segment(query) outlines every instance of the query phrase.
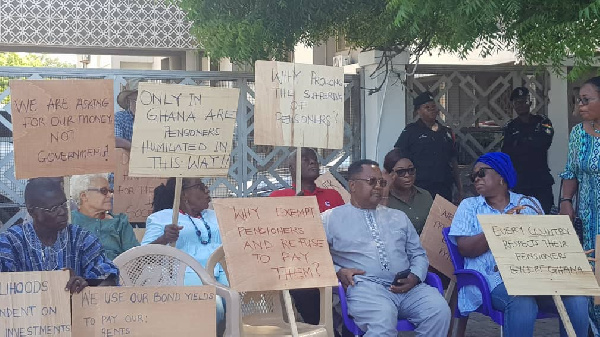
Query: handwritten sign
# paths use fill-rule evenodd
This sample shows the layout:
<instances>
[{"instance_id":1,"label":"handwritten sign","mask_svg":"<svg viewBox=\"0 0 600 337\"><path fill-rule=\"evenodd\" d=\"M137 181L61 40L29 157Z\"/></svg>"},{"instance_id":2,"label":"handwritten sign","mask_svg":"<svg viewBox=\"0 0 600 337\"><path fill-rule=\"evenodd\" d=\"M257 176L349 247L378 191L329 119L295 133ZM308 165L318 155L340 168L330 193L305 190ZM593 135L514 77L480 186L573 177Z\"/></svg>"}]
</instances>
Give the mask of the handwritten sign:
<instances>
[{"instance_id":1,"label":"handwritten sign","mask_svg":"<svg viewBox=\"0 0 600 337\"><path fill-rule=\"evenodd\" d=\"M344 116L344 79L343 68L269 61L257 61L255 65L256 72L255 107L255 144L266 145L339 149L343 148Z\"/></svg>"},{"instance_id":2,"label":"handwritten sign","mask_svg":"<svg viewBox=\"0 0 600 337\"><path fill-rule=\"evenodd\" d=\"M337 191L342 197L342 198L346 204L350 201L350 194L338 180L329 172L321 175L315 180L315 184L319 187L326 189L333 189Z\"/></svg>"},{"instance_id":3,"label":"handwritten sign","mask_svg":"<svg viewBox=\"0 0 600 337\"><path fill-rule=\"evenodd\" d=\"M215 288L211 286L192 287L87 287L79 294L74 294L72 299L73 315L73 336L95 336L99 337L120 336L144 337L155 336L216 336L216 301Z\"/></svg>"},{"instance_id":4,"label":"handwritten sign","mask_svg":"<svg viewBox=\"0 0 600 337\"><path fill-rule=\"evenodd\" d=\"M423 248L426 250L430 265L451 279L455 280L454 269L446 243L442 233L442 229L450 226L457 208L456 206L439 195L436 195L420 237Z\"/></svg>"},{"instance_id":5,"label":"handwritten sign","mask_svg":"<svg viewBox=\"0 0 600 337\"><path fill-rule=\"evenodd\" d=\"M44 272L34 272L0 273L0 336L12 337L49 335L56 336L71 336L71 320L70 293L64 289L69 279L69 271L46 271Z\"/></svg>"},{"instance_id":6,"label":"handwritten sign","mask_svg":"<svg viewBox=\"0 0 600 337\"><path fill-rule=\"evenodd\" d=\"M136 105L137 109L134 127L129 172L130 176L178 177L195 177L226 176L228 172L240 89L220 88L169 84L140 83Z\"/></svg>"},{"instance_id":7,"label":"handwritten sign","mask_svg":"<svg viewBox=\"0 0 600 337\"><path fill-rule=\"evenodd\" d=\"M110 172L114 169L114 150L115 146L114 127L113 80L10 80L13 125L15 170L17 179L25 179L37 177L52 177L95 173Z\"/></svg>"},{"instance_id":8,"label":"handwritten sign","mask_svg":"<svg viewBox=\"0 0 600 337\"><path fill-rule=\"evenodd\" d=\"M600 295L600 288L597 283L589 263L571 223L568 216L563 215L540 216L536 215L477 215L509 295Z\"/></svg>"},{"instance_id":9,"label":"handwritten sign","mask_svg":"<svg viewBox=\"0 0 600 337\"><path fill-rule=\"evenodd\" d=\"M128 175L129 165L129 152L122 149L116 149L117 164L114 177L114 213L126 213L130 222L145 222L147 217L153 213L152 201L153 202L154 189L162 183L166 183L166 179L162 178L146 177L131 177Z\"/></svg>"},{"instance_id":10,"label":"handwritten sign","mask_svg":"<svg viewBox=\"0 0 600 337\"><path fill-rule=\"evenodd\" d=\"M314 196L308 197L279 197L275 201L271 198L243 198L217 199L213 201L221 232L225 256L229 271L229 280L232 287L239 291L257 291L320 287L337 285L337 279L320 216L318 204Z\"/></svg>"}]
</instances>

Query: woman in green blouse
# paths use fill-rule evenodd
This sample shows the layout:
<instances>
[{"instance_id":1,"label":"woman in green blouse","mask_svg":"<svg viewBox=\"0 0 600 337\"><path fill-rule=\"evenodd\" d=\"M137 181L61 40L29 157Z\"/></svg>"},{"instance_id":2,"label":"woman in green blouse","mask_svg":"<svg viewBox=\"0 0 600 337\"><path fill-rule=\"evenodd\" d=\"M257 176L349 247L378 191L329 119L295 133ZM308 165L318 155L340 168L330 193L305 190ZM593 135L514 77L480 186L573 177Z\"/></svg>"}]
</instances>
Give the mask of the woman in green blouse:
<instances>
[{"instance_id":1,"label":"woman in green blouse","mask_svg":"<svg viewBox=\"0 0 600 337\"><path fill-rule=\"evenodd\" d=\"M78 210L72 210L72 223L80 226L96 235L99 239L105 251L106 256L112 260L125 251L139 245L127 216L128 215L122 213L114 215L109 212L112 208L113 191L109 186L107 175L99 174L94 175L88 175L72 176L70 185L71 197L74 198L78 206Z\"/></svg>"},{"instance_id":2,"label":"woman in green blouse","mask_svg":"<svg viewBox=\"0 0 600 337\"><path fill-rule=\"evenodd\" d=\"M400 210L406 213L419 235L421 234L431 207L434 202L429 192L414 185L417 172L413 162L408 158L399 149L395 149L387 153L384 160L383 168L385 169L384 176L388 181L389 188L384 189L384 194L382 200L382 204L388 207Z\"/></svg>"}]
</instances>

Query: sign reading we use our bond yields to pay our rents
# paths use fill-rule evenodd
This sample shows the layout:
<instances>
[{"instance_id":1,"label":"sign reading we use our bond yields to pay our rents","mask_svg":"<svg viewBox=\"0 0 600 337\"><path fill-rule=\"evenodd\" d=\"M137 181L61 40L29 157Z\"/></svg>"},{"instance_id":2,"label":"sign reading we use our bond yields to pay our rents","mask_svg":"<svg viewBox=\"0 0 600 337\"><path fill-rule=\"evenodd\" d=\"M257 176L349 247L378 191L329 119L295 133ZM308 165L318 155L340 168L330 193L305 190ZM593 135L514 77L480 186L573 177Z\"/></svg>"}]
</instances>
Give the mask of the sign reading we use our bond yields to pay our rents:
<instances>
[{"instance_id":1,"label":"sign reading we use our bond yields to pay our rents","mask_svg":"<svg viewBox=\"0 0 600 337\"><path fill-rule=\"evenodd\" d=\"M71 320L70 293L64 289L69 277L69 271L46 271L42 272L0 273L0 336L5 337L40 336L50 336L66 337L71 336Z\"/></svg>"},{"instance_id":2,"label":"sign reading we use our bond yields to pay our rents","mask_svg":"<svg viewBox=\"0 0 600 337\"><path fill-rule=\"evenodd\" d=\"M255 144L266 145L339 149L343 148L344 130L344 79L343 68L270 61L257 61L255 67L256 71L255 108Z\"/></svg>"},{"instance_id":3,"label":"sign reading we use our bond yields to pay our rents","mask_svg":"<svg viewBox=\"0 0 600 337\"><path fill-rule=\"evenodd\" d=\"M304 197L217 199L213 201L221 232L225 256L229 271L229 281L233 289L240 291L258 291L321 287L337 285L337 280L315 196Z\"/></svg>"},{"instance_id":4,"label":"sign reading we use our bond yields to pay our rents","mask_svg":"<svg viewBox=\"0 0 600 337\"><path fill-rule=\"evenodd\" d=\"M114 127L113 80L10 80L12 121L13 125L15 170L17 179L24 179L38 177L53 177L80 174L111 172L114 168L114 150L115 146Z\"/></svg>"},{"instance_id":5,"label":"sign reading we use our bond yields to pay our rents","mask_svg":"<svg viewBox=\"0 0 600 337\"><path fill-rule=\"evenodd\" d=\"M600 289L568 216L558 215L543 216L539 215L477 215L508 292L511 295L600 295Z\"/></svg>"},{"instance_id":6,"label":"sign reading we use our bond yields to pay our rents","mask_svg":"<svg viewBox=\"0 0 600 337\"><path fill-rule=\"evenodd\" d=\"M193 177L226 176L229 168L233 139L233 133L239 97L239 89L204 87L198 86L171 84L139 83L129 169L129 176L180 177Z\"/></svg>"}]
</instances>

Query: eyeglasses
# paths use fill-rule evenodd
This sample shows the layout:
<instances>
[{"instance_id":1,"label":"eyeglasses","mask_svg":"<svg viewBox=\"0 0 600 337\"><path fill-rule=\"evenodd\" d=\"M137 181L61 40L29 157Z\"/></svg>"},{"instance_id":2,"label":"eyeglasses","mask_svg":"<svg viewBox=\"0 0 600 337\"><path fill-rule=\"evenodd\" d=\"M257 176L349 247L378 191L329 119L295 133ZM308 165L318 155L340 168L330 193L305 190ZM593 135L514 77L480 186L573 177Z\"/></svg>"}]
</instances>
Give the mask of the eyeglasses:
<instances>
[{"instance_id":1,"label":"eyeglasses","mask_svg":"<svg viewBox=\"0 0 600 337\"><path fill-rule=\"evenodd\" d=\"M107 187L104 187L100 188L91 188L86 190L89 191L95 191L100 193L105 196L106 196L110 193L114 193L114 190Z\"/></svg>"},{"instance_id":2,"label":"eyeglasses","mask_svg":"<svg viewBox=\"0 0 600 337\"><path fill-rule=\"evenodd\" d=\"M201 244L206 245L210 242L212 237L211 230L205 219L202 217L200 217L208 233L208 240L204 240L202 237L202 233L198 228L190 215L188 213L188 217L194 226L196 230L196 234L199 239L201 243Z\"/></svg>"},{"instance_id":3,"label":"eyeglasses","mask_svg":"<svg viewBox=\"0 0 600 337\"><path fill-rule=\"evenodd\" d=\"M393 170L398 176L403 177L404 177L408 175L414 175L416 172L416 168L414 167L409 167L411 168L407 168L401 169Z\"/></svg>"},{"instance_id":4,"label":"eyeglasses","mask_svg":"<svg viewBox=\"0 0 600 337\"><path fill-rule=\"evenodd\" d=\"M380 178L378 179L374 177L370 177L372 178L364 179L357 178L349 180L357 180L366 181L370 186L374 187L377 185L379 185L381 187L385 187L387 184L387 180Z\"/></svg>"},{"instance_id":5,"label":"eyeglasses","mask_svg":"<svg viewBox=\"0 0 600 337\"><path fill-rule=\"evenodd\" d=\"M209 188L205 185L202 183L198 183L193 185L182 187L183 190L194 188L197 188L203 190L203 191L208 193L209 192Z\"/></svg>"},{"instance_id":6,"label":"eyeglasses","mask_svg":"<svg viewBox=\"0 0 600 337\"><path fill-rule=\"evenodd\" d=\"M482 167L484 168L480 168L479 170L468 175L471 181L471 182L475 182L476 178L484 178L486 175L485 170L493 170L492 168L488 168Z\"/></svg>"},{"instance_id":7,"label":"eyeglasses","mask_svg":"<svg viewBox=\"0 0 600 337\"><path fill-rule=\"evenodd\" d=\"M66 209L67 207L68 200L65 200L63 203L56 205L50 208L47 208L35 206L31 207L31 208L35 209L39 209L48 213L54 213L59 210L62 209Z\"/></svg>"},{"instance_id":8,"label":"eyeglasses","mask_svg":"<svg viewBox=\"0 0 600 337\"><path fill-rule=\"evenodd\" d=\"M597 98L590 98L584 97L582 98L577 98L576 102L577 102L578 105L587 105L591 102L596 101L599 99Z\"/></svg>"}]
</instances>

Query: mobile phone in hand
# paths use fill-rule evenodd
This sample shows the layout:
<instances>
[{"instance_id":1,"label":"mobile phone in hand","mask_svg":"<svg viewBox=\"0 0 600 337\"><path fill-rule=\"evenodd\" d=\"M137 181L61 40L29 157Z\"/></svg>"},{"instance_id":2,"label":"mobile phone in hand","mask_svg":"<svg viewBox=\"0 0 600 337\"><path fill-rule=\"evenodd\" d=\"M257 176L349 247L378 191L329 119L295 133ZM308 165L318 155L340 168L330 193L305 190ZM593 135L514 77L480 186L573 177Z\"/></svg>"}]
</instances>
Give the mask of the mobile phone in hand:
<instances>
[{"instance_id":1,"label":"mobile phone in hand","mask_svg":"<svg viewBox=\"0 0 600 337\"><path fill-rule=\"evenodd\" d=\"M405 270L397 273L394 279L392 284L395 285L399 285L398 282L401 279L406 279L409 275L411 272L410 268Z\"/></svg>"}]
</instances>

